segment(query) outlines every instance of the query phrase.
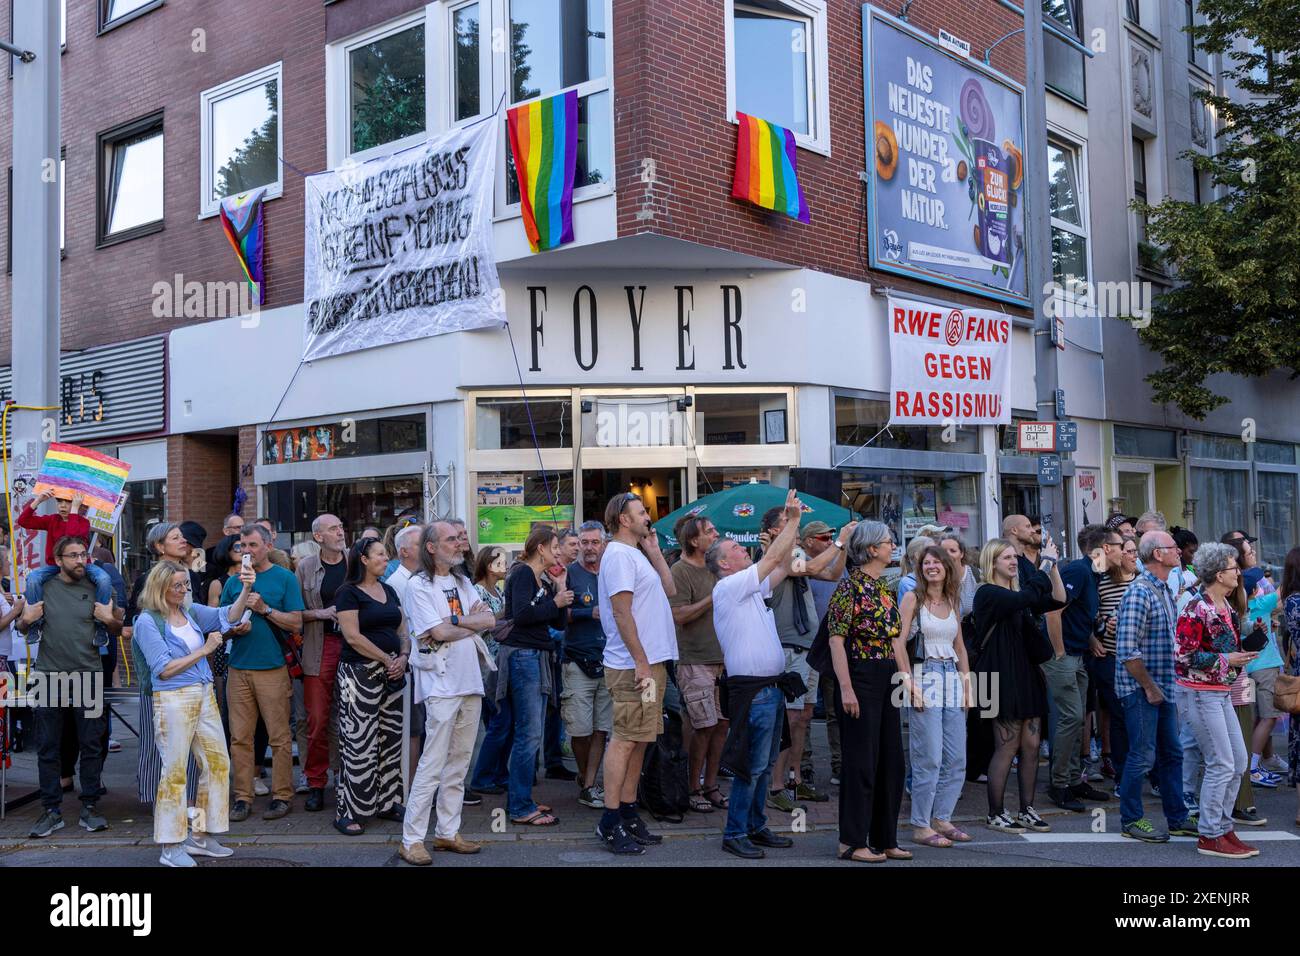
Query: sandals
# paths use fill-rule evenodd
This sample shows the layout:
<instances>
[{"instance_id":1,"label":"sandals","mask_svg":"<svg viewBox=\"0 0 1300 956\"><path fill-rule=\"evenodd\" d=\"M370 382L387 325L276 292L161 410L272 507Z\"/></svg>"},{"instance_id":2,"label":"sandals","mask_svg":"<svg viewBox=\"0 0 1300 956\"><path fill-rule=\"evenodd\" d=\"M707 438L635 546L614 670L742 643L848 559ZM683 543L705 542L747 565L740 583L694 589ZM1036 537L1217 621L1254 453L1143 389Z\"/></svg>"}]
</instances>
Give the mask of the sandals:
<instances>
[{"instance_id":1,"label":"sandals","mask_svg":"<svg viewBox=\"0 0 1300 956\"><path fill-rule=\"evenodd\" d=\"M715 785L711 788L703 789L697 792L701 793L709 802L713 808L720 809L728 809L729 805L728 798L721 791L719 787ZM712 795L717 794L716 798Z\"/></svg>"},{"instance_id":2,"label":"sandals","mask_svg":"<svg viewBox=\"0 0 1300 956\"><path fill-rule=\"evenodd\" d=\"M525 826L537 826L541 827L558 825L559 819L539 808L524 818L512 819L511 823L515 825Z\"/></svg>"},{"instance_id":3,"label":"sandals","mask_svg":"<svg viewBox=\"0 0 1300 956\"><path fill-rule=\"evenodd\" d=\"M375 814L375 818L389 821L398 822L403 822L405 817L405 808L402 804L398 803L386 810Z\"/></svg>"},{"instance_id":4,"label":"sandals","mask_svg":"<svg viewBox=\"0 0 1300 956\"><path fill-rule=\"evenodd\" d=\"M911 851L906 850L896 847L888 848L884 851L884 855L887 859L903 861L913 859L913 855Z\"/></svg>"},{"instance_id":5,"label":"sandals","mask_svg":"<svg viewBox=\"0 0 1300 956\"><path fill-rule=\"evenodd\" d=\"M352 818L348 817L344 817L333 820L333 826L337 831L346 836L357 836L363 834L365 830L364 826Z\"/></svg>"},{"instance_id":6,"label":"sandals","mask_svg":"<svg viewBox=\"0 0 1300 956\"><path fill-rule=\"evenodd\" d=\"M936 827L937 832L951 841L961 843L970 842L974 839L970 835L958 827L951 826L946 829Z\"/></svg>"},{"instance_id":7,"label":"sandals","mask_svg":"<svg viewBox=\"0 0 1300 956\"><path fill-rule=\"evenodd\" d=\"M838 854L838 859L848 861L862 863L881 863L885 862L887 858L885 854L877 854L869 848L864 847L862 848L843 848ZM864 857L856 856L855 854L864 851L870 855Z\"/></svg>"},{"instance_id":8,"label":"sandals","mask_svg":"<svg viewBox=\"0 0 1300 956\"><path fill-rule=\"evenodd\" d=\"M926 837L922 838L913 837L912 842L917 845L935 848L949 848L954 845L953 841L938 831Z\"/></svg>"},{"instance_id":9,"label":"sandals","mask_svg":"<svg viewBox=\"0 0 1300 956\"><path fill-rule=\"evenodd\" d=\"M714 803L706 797L703 790L698 789L691 792L689 796L689 809L694 812L703 813L712 813L715 808Z\"/></svg>"}]
</instances>

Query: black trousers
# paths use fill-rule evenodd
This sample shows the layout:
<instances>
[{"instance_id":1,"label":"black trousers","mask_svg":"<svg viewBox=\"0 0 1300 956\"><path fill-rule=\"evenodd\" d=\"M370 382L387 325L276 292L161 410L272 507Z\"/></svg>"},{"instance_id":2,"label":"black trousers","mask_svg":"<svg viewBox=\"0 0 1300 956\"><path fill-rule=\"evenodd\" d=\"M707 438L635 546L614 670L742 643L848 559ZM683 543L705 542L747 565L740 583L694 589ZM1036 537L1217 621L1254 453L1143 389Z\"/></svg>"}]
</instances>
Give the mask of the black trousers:
<instances>
[{"instance_id":1,"label":"black trousers","mask_svg":"<svg viewBox=\"0 0 1300 956\"><path fill-rule=\"evenodd\" d=\"M106 716L90 717L83 708L60 708L38 707L32 709L38 744L38 770L42 804L45 810L59 810L62 802L61 778L65 769L64 744L65 726L73 725L79 746L81 793L82 804L93 805L102 795L102 770L104 761Z\"/></svg>"},{"instance_id":2,"label":"black trousers","mask_svg":"<svg viewBox=\"0 0 1300 956\"><path fill-rule=\"evenodd\" d=\"M859 717L850 717L843 710L842 695L836 694L835 706L839 723L842 760L839 806L839 840L850 849L869 847L877 852L897 847L897 823L901 807L905 772L902 745L900 712L892 700L896 663L891 659L852 663L851 681L859 706Z\"/></svg>"}]
</instances>

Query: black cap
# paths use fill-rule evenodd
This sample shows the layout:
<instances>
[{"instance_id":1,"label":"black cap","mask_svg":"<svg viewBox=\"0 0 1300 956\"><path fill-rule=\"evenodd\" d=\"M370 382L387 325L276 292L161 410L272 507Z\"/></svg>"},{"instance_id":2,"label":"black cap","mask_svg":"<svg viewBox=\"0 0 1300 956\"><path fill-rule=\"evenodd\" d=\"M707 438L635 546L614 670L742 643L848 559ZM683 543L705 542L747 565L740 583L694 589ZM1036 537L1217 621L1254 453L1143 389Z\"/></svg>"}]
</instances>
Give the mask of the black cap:
<instances>
[{"instance_id":1,"label":"black cap","mask_svg":"<svg viewBox=\"0 0 1300 956\"><path fill-rule=\"evenodd\" d=\"M193 521L186 521L179 524L179 529L187 543L194 548L202 548L207 536L206 530L199 524Z\"/></svg>"}]
</instances>

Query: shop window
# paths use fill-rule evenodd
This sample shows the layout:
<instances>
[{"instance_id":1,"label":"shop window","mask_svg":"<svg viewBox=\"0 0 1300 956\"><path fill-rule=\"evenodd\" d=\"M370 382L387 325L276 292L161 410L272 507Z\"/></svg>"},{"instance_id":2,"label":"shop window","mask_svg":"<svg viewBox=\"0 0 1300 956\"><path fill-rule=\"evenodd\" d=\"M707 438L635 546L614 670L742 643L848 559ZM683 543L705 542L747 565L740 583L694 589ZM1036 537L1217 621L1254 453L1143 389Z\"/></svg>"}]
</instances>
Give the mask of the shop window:
<instances>
[{"instance_id":1,"label":"shop window","mask_svg":"<svg viewBox=\"0 0 1300 956\"><path fill-rule=\"evenodd\" d=\"M697 497L723 491L733 487L753 482L788 487L789 483L789 467L759 468L729 468L699 469L697 473ZM847 502L840 503L847 507Z\"/></svg>"},{"instance_id":2,"label":"shop window","mask_svg":"<svg viewBox=\"0 0 1300 956\"><path fill-rule=\"evenodd\" d=\"M536 448L566 448L572 446L571 424L572 404L568 398L529 398L526 404L523 398L479 398L476 402L476 448L480 450L517 450L534 448L533 434L536 433Z\"/></svg>"},{"instance_id":3,"label":"shop window","mask_svg":"<svg viewBox=\"0 0 1300 956\"><path fill-rule=\"evenodd\" d=\"M363 153L382 146L423 137L426 131L426 71L425 26L422 13L416 22L404 22L349 43L346 49L346 84L348 127L347 154Z\"/></svg>"},{"instance_id":4,"label":"shop window","mask_svg":"<svg viewBox=\"0 0 1300 956\"><path fill-rule=\"evenodd\" d=\"M893 530L896 541L904 545L925 525L937 525L953 528L961 533L967 547L978 547L983 544L980 493L981 475L955 473L893 472L870 470L844 471L842 488L846 501L851 509L866 518L883 522Z\"/></svg>"},{"instance_id":5,"label":"shop window","mask_svg":"<svg viewBox=\"0 0 1300 956\"><path fill-rule=\"evenodd\" d=\"M165 480L129 481L125 487L127 497L119 524L121 573L128 584L140 573L153 564L154 557L146 549L146 538L149 528L158 522L165 520L166 508L167 484Z\"/></svg>"},{"instance_id":6,"label":"shop window","mask_svg":"<svg viewBox=\"0 0 1300 956\"><path fill-rule=\"evenodd\" d=\"M387 418L352 420L266 430L263 434L263 464L289 464L301 462L424 451L427 447L425 415L420 412Z\"/></svg>"},{"instance_id":7,"label":"shop window","mask_svg":"<svg viewBox=\"0 0 1300 956\"><path fill-rule=\"evenodd\" d=\"M729 118L734 119L736 111L752 115L792 130L799 145L825 152L829 152L829 114L824 107L828 97L825 62L827 56L825 3L820 0L754 0L750 3L727 0Z\"/></svg>"},{"instance_id":8,"label":"shop window","mask_svg":"<svg viewBox=\"0 0 1300 956\"><path fill-rule=\"evenodd\" d=\"M423 475L408 475L388 478L333 481L319 481L316 486L319 512L337 515L343 523L349 542L357 540L368 525L384 531L394 523L402 513L423 513ZM309 540L311 534L299 534L298 539Z\"/></svg>"},{"instance_id":9,"label":"shop window","mask_svg":"<svg viewBox=\"0 0 1300 956\"><path fill-rule=\"evenodd\" d=\"M221 199L262 187L268 187L267 198L281 195L282 173L279 160L282 150L280 130L282 66L278 63L201 93L202 190L201 211L205 214L217 213Z\"/></svg>"},{"instance_id":10,"label":"shop window","mask_svg":"<svg viewBox=\"0 0 1300 956\"><path fill-rule=\"evenodd\" d=\"M835 401L836 445L855 447L870 443L870 447L969 453L979 452L978 428L968 426L956 427L951 436L955 439L949 443L943 440L945 429L940 426L920 426L892 425L885 429L890 414L887 401L837 395Z\"/></svg>"},{"instance_id":11,"label":"shop window","mask_svg":"<svg viewBox=\"0 0 1300 956\"><path fill-rule=\"evenodd\" d=\"M1292 465L1296 464L1296 448L1295 444L1266 441L1257 441L1254 446L1254 457L1256 461L1261 462Z\"/></svg>"},{"instance_id":12,"label":"shop window","mask_svg":"<svg viewBox=\"0 0 1300 956\"><path fill-rule=\"evenodd\" d=\"M689 419L684 411L684 401L680 395L594 398L584 402L582 418L582 443L584 447L673 447L686 445Z\"/></svg>"},{"instance_id":13,"label":"shop window","mask_svg":"<svg viewBox=\"0 0 1300 956\"><path fill-rule=\"evenodd\" d=\"M511 473L480 473L477 477L476 529L479 546L494 544L522 548L531 530L536 526L571 527L574 522L574 489L572 473L565 473L532 471Z\"/></svg>"},{"instance_id":14,"label":"shop window","mask_svg":"<svg viewBox=\"0 0 1300 956\"><path fill-rule=\"evenodd\" d=\"M1195 500L1193 530L1201 541L1216 541L1229 530L1247 528L1248 471L1194 467L1190 469L1190 497Z\"/></svg>"},{"instance_id":15,"label":"shop window","mask_svg":"<svg viewBox=\"0 0 1300 956\"><path fill-rule=\"evenodd\" d=\"M1002 474L1000 478L1000 515L997 521L991 523L991 534L1000 534L1001 519L1013 514L1022 514L1038 520L1042 513L1042 489L1035 475ZM1070 479L1062 479L1068 483L1062 498L1064 516L1053 527L1060 545L1060 528L1072 528L1071 503L1074 496L1069 493L1068 484ZM1066 553L1073 553L1075 543L1067 540ZM1099 512L1087 516L1098 521L1106 517Z\"/></svg>"},{"instance_id":16,"label":"shop window","mask_svg":"<svg viewBox=\"0 0 1300 956\"><path fill-rule=\"evenodd\" d=\"M164 194L163 189L164 158L163 116L159 113L99 134L99 195L98 240L100 245L126 240L161 230L163 226Z\"/></svg>"},{"instance_id":17,"label":"shop window","mask_svg":"<svg viewBox=\"0 0 1300 956\"><path fill-rule=\"evenodd\" d=\"M1257 513L1260 517L1258 548L1262 562L1279 566L1283 564L1287 553L1297 540L1296 504L1297 500L1297 475L1289 473L1259 472Z\"/></svg>"},{"instance_id":18,"label":"shop window","mask_svg":"<svg viewBox=\"0 0 1300 956\"><path fill-rule=\"evenodd\" d=\"M1088 281L1088 220L1083 199L1082 188L1085 179L1081 175L1080 151L1077 147L1059 142L1050 142L1048 146L1049 198L1051 222L1053 278L1063 289L1081 294L1085 291L1076 287Z\"/></svg>"},{"instance_id":19,"label":"shop window","mask_svg":"<svg viewBox=\"0 0 1300 956\"><path fill-rule=\"evenodd\" d=\"M1189 457L1236 461L1245 461L1247 457L1245 443L1241 440L1224 436L1192 433L1189 437Z\"/></svg>"},{"instance_id":20,"label":"shop window","mask_svg":"<svg viewBox=\"0 0 1300 956\"><path fill-rule=\"evenodd\" d=\"M1114 452L1115 456L1150 459L1175 459L1179 458L1177 436L1175 431L1119 425L1114 425Z\"/></svg>"},{"instance_id":21,"label":"shop window","mask_svg":"<svg viewBox=\"0 0 1300 956\"><path fill-rule=\"evenodd\" d=\"M696 394L694 398L694 441L696 445L735 445L782 444L790 442L786 393Z\"/></svg>"},{"instance_id":22,"label":"shop window","mask_svg":"<svg viewBox=\"0 0 1300 956\"><path fill-rule=\"evenodd\" d=\"M1084 55L1051 33L1043 31L1043 52L1046 85L1056 92L1081 104L1086 103ZM1051 22L1064 32L1079 40L1082 36L1082 26L1079 7L1077 0L1042 0L1043 13L1047 22Z\"/></svg>"},{"instance_id":23,"label":"shop window","mask_svg":"<svg viewBox=\"0 0 1300 956\"><path fill-rule=\"evenodd\" d=\"M578 92L577 158L574 183L575 197L582 188L611 183L613 172L612 111L607 67L608 34L605 21L605 0L509 0L510 34L509 85L511 105L551 96L572 88ZM518 205L520 196L513 158L507 142L506 150L506 204Z\"/></svg>"}]
</instances>

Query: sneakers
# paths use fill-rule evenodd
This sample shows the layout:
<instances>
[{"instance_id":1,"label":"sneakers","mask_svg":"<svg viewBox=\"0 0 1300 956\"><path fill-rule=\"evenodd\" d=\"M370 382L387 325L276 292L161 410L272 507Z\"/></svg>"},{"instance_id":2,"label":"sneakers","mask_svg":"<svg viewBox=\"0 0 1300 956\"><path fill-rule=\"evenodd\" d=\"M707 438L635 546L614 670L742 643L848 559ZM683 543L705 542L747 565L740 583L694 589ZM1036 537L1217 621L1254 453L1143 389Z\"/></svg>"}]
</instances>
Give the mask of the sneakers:
<instances>
[{"instance_id":1,"label":"sneakers","mask_svg":"<svg viewBox=\"0 0 1300 956\"><path fill-rule=\"evenodd\" d=\"M254 792L256 796L265 796L269 794L270 790L268 784L261 778L259 777L254 779Z\"/></svg>"},{"instance_id":2,"label":"sneakers","mask_svg":"<svg viewBox=\"0 0 1300 956\"><path fill-rule=\"evenodd\" d=\"M1198 837L1199 834L1196 817L1189 817L1188 819L1179 823L1169 825L1169 836L1183 836Z\"/></svg>"},{"instance_id":3,"label":"sneakers","mask_svg":"<svg viewBox=\"0 0 1300 956\"><path fill-rule=\"evenodd\" d=\"M313 789L307 780L305 775L302 771L298 771L295 776L295 794L304 794L308 793Z\"/></svg>"},{"instance_id":4,"label":"sneakers","mask_svg":"<svg viewBox=\"0 0 1300 956\"><path fill-rule=\"evenodd\" d=\"M1252 856L1256 856L1260 855L1259 849L1240 840L1234 831L1230 831L1224 835L1224 838L1239 848L1245 850Z\"/></svg>"},{"instance_id":5,"label":"sneakers","mask_svg":"<svg viewBox=\"0 0 1300 956\"><path fill-rule=\"evenodd\" d=\"M839 786L841 782L839 772L833 772L830 779L830 784L833 786Z\"/></svg>"},{"instance_id":6,"label":"sneakers","mask_svg":"<svg viewBox=\"0 0 1300 956\"><path fill-rule=\"evenodd\" d=\"M403 843L398 847L398 856L407 863L417 866L427 866L432 864L432 857L423 843L414 844L409 846Z\"/></svg>"},{"instance_id":7,"label":"sneakers","mask_svg":"<svg viewBox=\"0 0 1300 956\"><path fill-rule=\"evenodd\" d=\"M1226 835L1216 838L1210 838L1202 836L1198 839L1197 850L1200 854L1230 859L1247 859L1254 855L1249 849L1232 841Z\"/></svg>"},{"instance_id":8,"label":"sneakers","mask_svg":"<svg viewBox=\"0 0 1300 956\"><path fill-rule=\"evenodd\" d=\"M625 828L641 846L652 846L661 844L664 840L661 835L651 833L642 819L637 815L622 821Z\"/></svg>"},{"instance_id":9,"label":"sneakers","mask_svg":"<svg viewBox=\"0 0 1300 956\"><path fill-rule=\"evenodd\" d=\"M644 847L634 839L621 820L606 831L599 822L594 830L597 836L611 852L617 855L639 855L644 853Z\"/></svg>"},{"instance_id":10,"label":"sneakers","mask_svg":"<svg viewBox=\"0 0 1300 956\"><path fill-rule=\"evenodd\" d=\"M1049 799L1060 808L1074 812L1084 812L1086 808L1082 801L1069 789L1052 786L1048 788Z\"/></svg>"},{"instance_id":11,"label":"sneakers","mask_svg":"<svg viewBox=\"0 0 1300 956\"><path fill-rule=\"evenodd\" d=\"M228 819L233 822L241 822L247 820L250 814L250 805L247 801L237 800L231 808L228 815Z\"/></svg>"},{"instance_id":12,"label":"sneakers","mask_svg":"<svg viewBox=\"0 0 1300 956\"><path fill-rule=\"evenodd\" d=\"M1121 832L1122 836L1148 843L1164 843L1169 841L1170 835L1157 830L1149 820L1144 817L1132 823L1123 825Z\"/></svg>"},{"instance_id":13,"label":"sneakers","mask_svg":"<svg viewBox=\"0 0 1300 956\"><path fill-rule=\"evenodd\" d=\"M986 817L986 826L992 830L1016 834L1022 834L1028 829L1015 819L1004 809L995 814Z\"/></svg>"},{"instance_id":14,"label":"sneakers","mask_svg":"<svg viewBox=\"0 0 1300 956\"><path fill-rule=\"evenodd\" d=\"M168 844L163 847L159 860L162 865L175 868L197 868L197 863L186 850L186 844Z\"/></svg>"},{"instance_id":15,"label":"sneakers","mask_svg":"<svg viewBox=\"0 0 1300 956\"><path fill-rule=\"evenodd\" d=\"M1103 776L1110 779L1118 779L1118 774L1111 757L1108 753L1101 756L1100 769Z\"/></svg>"},{"instance_id":16,"label":"sneakers","mask_svg":"<svg viewBox=\"0 0 1300 956\"><path fill-rule=\"evenodd\" d=\"M1017 816L1017 822L1024 828L1038 832L1049 832L1050 826L1041 817L1032 806L1030 806L1021 811Z\"/></svg>"},{"instance_id":17,"label":"sneakers","mask_svg":"<svg viewBox=\"0 0 1300 956\"><path fill-rule=\"evenodd\" d=\"M1250 772L1250 779L1252 786L1267 789L1276 789L1283 782L1283 778L1279 775L1260 767Z\"/></svg>"},{"instance_id":18,"label":"sneakers","mask_svg":"<svg viewBox=\"0 0 1300 956\"><path fill-rule=\"evenodd\" d=\"M115 739L110 738L108 742L107 749L108 753L116 753L121 751L122 749L120 742Z\"/></svg>"},{"instance_id":19,"label":"sneakers","mask_svg":"<svg viewBox=\"0 0 1300 956\"><path fill-rule=\"evenodd\" d=\"M602 789L596 786L583 788L580 792L578 802L580 805L594 809L604 809L604 795Z\"/></svg>"},{"instance_id":20,"label":"sneakers","mask_svg":"<svg viewBox=\"0 0 1300 956\"><path fill-rule=\"evenodd\" d=\"M1086 783L1081 783L1070 788L1070 793L1081 800L1086 800L1098 802L1107 802L1111 797L1111 795Z\"/></svg>"},{"instance_id":21,"label":"sneakers","mask_svg":"<svg viewBox=\"0 0 1300 956\"><path fill-rule=\"evenodd\" d=\"M191 856L202 856L216 858L228 858L234 854L234 849L221 845L213 836L206 834L201 835L191 832L185 843L181 845L185 853Z\"/></svg>"},{"instance_id":22,"label":"sneakers","mask_svg":"<svg viewBox=\"0 0 1300 956\"><path fill-rule=\"evenodd\" d=\"M812 784L805 782L800 782L795 789L795 800L806 800L810 802L829 802L829 795L818 791Z\"/></svg>"},{"instance_id":23,"label":"sneakers","mask_svg":"<svg viewBox=\"0 0 1300 956\"><path fill-rule=\"evenodd\" d=\"M793 813L795 809L795 804L788 791L784 789L769 792L766 807L786 813Z\"/></svg>"},{"instance_id":24,"label":"sneakers","mask_svg":"<svg viewBox=\"0 0 1300 956\"><path fill-rule=\"evenodd\" d=\"M1276 755L1261 759L1259 766L1265 770L1278 774L1285 774L1289 772L1289 766L1286 760Z\"/></svg>"},{"instance_id":25,"label":"sneakers","mask_svg":"<svg viewBox=\"0 0 1300 956\"><path fill-rule=\"evenodd\" d=\"M263 820L274 820L279 819L287 815L291 810L291 806L287 801L281 800L272 800L268 808L263 815Z\"/></svg>"},{"instance_id":26,"label":"sneakers","mask_svg":"<svg viewBox=\"0 0 1300 956\"><path fill-rule=\"evenodd\" d=\"M97 810L93 804L85 804L79 816L79 825L90 832L99 832L108 829L108 822Z\"/></svg>"},{"instance_id":27,"label":"sneakers","mask_svg":"<svg viewBox=\"0 0 1300 956\"><path fill-rule=\"evenodd\" d=\"M1264 826L1267 822L1267 818L1260 815L1255 807L1252 806L1240 811L1234 810L1232 813L1232 818L1235 822L1250 826Z\"/></svg>"},{"instance_id":28,"label":"sneakers","mask_svg":"<svg viewBox=\"0 0 1300 956\"><path fill-rule=\"evenodd\" d=\"M1184 792L1183 797L1184 803L1189 813L1194 814L1199 813L1199 806L1197 794L1189 792Z\"/></svg>"},{"instance_id":29,"label":"sneakers","mask_svg":"<svg viewBox=\"0 0 1300 956\"><path fill-rule=\"evenodd\" d=\"M65 823L61 813L56 811L46 810L29 833L31 838L43 838L64 827Z\"/></svg>"},{"instance_id":30,"label":"sneakers","mask_svg":"<svg viewBox=\"0 0 1300 956\"><path fill-rule=\"evenodd\" d=\"M463 792L462 805L466 807L471 807L480 806L483 802L483 797L469 790Z\"/></svg>"}]
</instances>

